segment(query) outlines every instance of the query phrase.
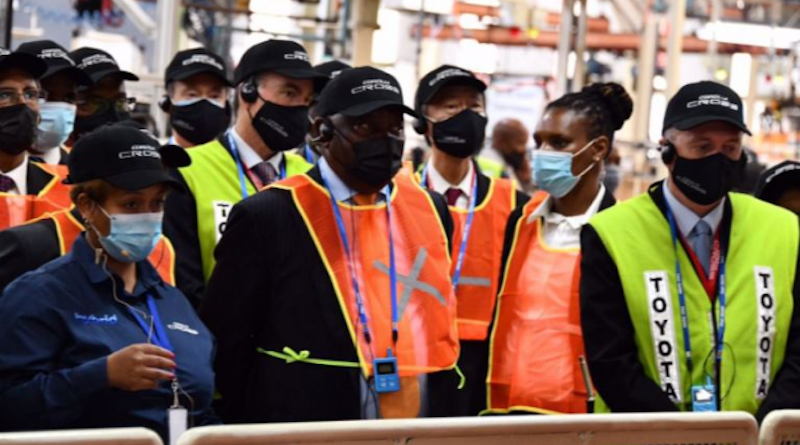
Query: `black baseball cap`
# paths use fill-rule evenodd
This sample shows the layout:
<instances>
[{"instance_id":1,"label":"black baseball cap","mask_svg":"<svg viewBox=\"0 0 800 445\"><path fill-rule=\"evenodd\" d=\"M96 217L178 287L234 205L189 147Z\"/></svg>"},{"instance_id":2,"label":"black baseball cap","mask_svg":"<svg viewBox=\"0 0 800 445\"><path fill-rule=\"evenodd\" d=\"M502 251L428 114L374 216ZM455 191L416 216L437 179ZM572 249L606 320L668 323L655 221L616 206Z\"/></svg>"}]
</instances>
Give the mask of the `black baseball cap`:
<instances>
[{"instance_id":1,"label":"black baseball cap","mask_svg":"<svg viewBox=\"0 0 800 445\"><path fill-rule=\"evenodd\" d=\"M40 41L27 42L20 45L16 51L33 55L44 61L47 66L46 72L40 77L43 79L59 73L65 73L79 85L86 86L93 84L91 78L82 70L76 67L75 63L65 48L50 40L38 40Z\"/></svg>"},{"instance_id":2,"label":"black baseball cap","mask_svg":"<svg viewBox=\"0 0 800 445\"><path fill-rule=\"evenodd\" d=\"M165 81L168 84L174 81L180 81L201 73L206 73L217 76L228 86L233 86L227 75L227 69L226 64L223 58L215 53L203 48L199 48L181 51L176 53L165 72Z\"/></svg>"},{"instance_id":3,"label":"black baseball cap","mask_svg":"<svg viewBox=\"0 0 800 445\"><path fill-rule=\"evenodd\" d=\"M187 153L175 145L161 147L158 141L149 133L129 126L112 124L104 126L84 136L78 140L70 153L68 161L69 174L64 184L76 184L98 179L104 180L116 187L130 191L139 190L160 183L166 183L180 188L180 183L169 174L166 169L189 165L191 161Z\"/></svg>"},{"instance_id":4,"label":"black baseball cap","mask_svg":"<svg viewBox=\"0 0 800 445\"><path fill-rule=\"evenodd\" d=\"M315 93L319 94L322 90L329 82L332 79L338 75L344 70L352 68L352 66L338 60L333 60L316 65L312 68L326 77L315 82Z\"/></svg>"},{"instance_id":5,"label":"black baseball cap","mask_svg":"<svg viewBox=\"0 0 800 445\"><path fill-rule=\"evenodd\" d=\"M450 65L442 65L442 66L426 74L420 81L415 98L415 109L418 113L422 114L422 107L428 103L443 87L448 86L460 85L472 87L480 92L484 92L488 88L486 84L475 76L472 72L462 68Z\"/></svg>"},{"instance_id":6,"label":"black baseball cap","mask_svg":"<svg viewBox=\"0 0 800 445\"><path fill-rule=\"evenodd\" d=\"M264 72L274 72L290 78L299 79L320 79L326 77L314 70L309 61L308 54L300 44L292 41L274 39L259 43L249 48L244 54L234 72L234 84L238 85L256 74Z\"/></svg>"},{"instance_id":7,"label":"black baseball cap","mask_svg":"<svg viewBox=\"0 0 800 445\"><path fill-rule=\"evenodd\" d=\"M663 123L662 134L671 128L683 131L713 121L722 121L732 124L747 134L751 134L744 121L742 100L737 93L728 87L712 81L703 81L683 86L669 101Z\"/></svg>"},{"instance_id":8,"label":"black baseball cap","mask_svg":"<svg viewBox=\"0 0 800 445\"><path fill-rule=\"evenodd\" d=\"M397 80L390 74L372 67L359 67L345 70L330 81L319 96L316 109L319 116L330 116L336 114L342 114L349 117L359 117L381 108L390 106L399 107L407 114L418 117L414 111L403 104L402 90Z\"/></svg>"},{"instance_id":9,"label":"black baseball cap","mask_svg":"<svg viewBox=\"0 0 800 445\"><path fill-rule=\"evenodd\" d=\"M784 192L790 189L795 188L800 189L800 163L793 161L784 161L768 169L761 174L758 180L755 193L755 197L774 204L778 201Z\"/></svg>"},{"instance_id":10,"label":"black baseball cap","mask_svg":"<svg viewBox=\"0 0 800 445\"><path fill-rule=\"evenodd\" d=\"M75 62L77 67L89 75L93 83L97 83L108 76L113 75L118 75L121 79L131 81L138 81L139 77L132 73L120 69L115 59L108 53L100 49L88 47L82 47L71 52L70 56Z\"/></svg>"},{"instance_id":11,"label":"black baseball cap","mask_svg":"<svg viewBox=\"0 0 800 445\"><path fill-rule=\"evenodd\" d=\"M4 48L0 48L0 71L12 68L17 68L27 71L35 79L39 79L47 70L47 64L35 56L24 52L13 52Z\"/></svg>"}]
</instances>

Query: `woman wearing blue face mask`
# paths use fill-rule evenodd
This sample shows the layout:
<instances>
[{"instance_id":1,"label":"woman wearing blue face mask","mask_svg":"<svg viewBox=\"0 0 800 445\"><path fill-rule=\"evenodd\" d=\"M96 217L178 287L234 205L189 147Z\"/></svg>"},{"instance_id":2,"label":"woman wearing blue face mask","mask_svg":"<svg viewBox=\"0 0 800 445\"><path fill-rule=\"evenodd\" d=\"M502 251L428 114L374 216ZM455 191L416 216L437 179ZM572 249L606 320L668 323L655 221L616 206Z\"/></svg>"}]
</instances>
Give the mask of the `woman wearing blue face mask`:
<instances>
[{"instance_id":1,"label":"woman wearing blue face mask","mask_svg":"<svg viewBox=\"0 0 800 445\"><path fill-rule=\"evenodd\" d=\"M213 339L182 294L162 280L150 255L160 238L164 199L174 183L163 164L188 165L188 155L177 147L159 148L157 141L142 131L126 126L106 126L84 137L75 146L69 159L71 196L87 228L75 241L71 252L12 282L0 298L0 314L6 321L0 328L4 341L0 343L0 430L22 430L138 426L151 428L165 439L191 425L219 423L210 407L213 394Z\"/></svg>"},{"instance_id":2,"label":"woman wearing blue face mask","mask_svg":"<svg viewBox=\"0 0 800 445\"><path fill-rule=\"evenodd\" d=\"M532 156L533 179L540 190L525 207L512 213L506 232L504 267L490 347L490 363L487 389L489 410L495 412L525 411L539 413L586 413L591 396L591 386L585 366L579 315L578 289L581 228L594 214L614 204L614 198L603 186L600 179L603 160L611 150L614 134L632 114L632 99L619 84L609 83L591 85L580 92L566 95L548 105L534 135L537 147Z\"/></svg>"}]
</instances>

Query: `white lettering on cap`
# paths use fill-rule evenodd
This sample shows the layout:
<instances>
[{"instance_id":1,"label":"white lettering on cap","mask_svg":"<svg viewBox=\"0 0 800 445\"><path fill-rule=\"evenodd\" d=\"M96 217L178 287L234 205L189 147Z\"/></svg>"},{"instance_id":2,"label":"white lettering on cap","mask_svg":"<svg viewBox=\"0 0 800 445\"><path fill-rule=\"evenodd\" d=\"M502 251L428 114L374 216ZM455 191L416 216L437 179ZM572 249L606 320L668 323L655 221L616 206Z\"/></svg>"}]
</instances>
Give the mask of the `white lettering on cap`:
<instances>
[{"instance_id":1,"label":"white lettering on cap","mask_svg":"<svg viewBox=\"0 0 800 445\"><path fill-rule=\"evenodd\" d=\"M65 51L57 48L50 49L45 49L40 53L37 56L42 59L56 59L58 58L66 60L69 63L74 66L75 64L74 62Z\"/></svg>"},{"instance_id":2,"label":"white lettering on cap","mask_svg":"<svg viewBox=\"0 0 800 445\"><path fill-rule=\"evenodd\" d=\"M182 66L185 66L193 64L200 63L212 66L220 70L224 70L223 66L216 60L212 57L208 55L202 54L196 54L187 59L182 62Z\"/></svg>"},{"instance_id":3,"label":"white lettering on cap","mask_svg":"<svg viewBox=\"0 0 800 445\"><path fill-rule=\"evenodd\" d=\"M437 74L435 78L429 81L429 86L432 86L441 81L448 78L455 77L473 77L471 74L461 69L455 68L451 68L441 72Z\"/></svg>"},{"instance_id":4,"label":"white lettering on cap","mask_svg":"<svg viewBox=\"0 0 800 445\"><path fill-rule=\"evenodd\" d=\"M119 159L126 160L124 159L141 158L151 158L162 159L160 154L155 146L143 144L132 145L129 151L123 151L118 154Z\"/></svg>"},{"instance_id":5,"label":"white lettering on cap","mask_svg":"<svg viewBox=\"0 0 800 445\"><path fill-rule=\"evenodd\" d=\"M757 307L756 370L756 377L755 396L757 400L764 400L767 395L771 381L771 363L777 323L776 316L777 311L774 284L774 275L772 267L754 266L755 294Z\"/></svg>"},{"instance_id":6,"label":"white lettering on cap","mask_svg":"<svg viewBox=\"0 0 800 445\"><path fill-rule=\"evenodd\" d=\"M401 94L400 89L387 80L383 79L370 79L362 81L362 85L351 89L351 94L355 95L370 91L376 91L378 90L389 91L399 95Z\"/></svg>"},{"instance_id":7,"label":"white lettering on cap","mask_svg":"<svg viewBox=\"0 0 800 445\"><path fill-rule=\"evenodd\" d=\"M797 170L800 170L800 166L793 164L788 164L781 167L771 174L765 179L765 183L769 183L778 176L785 173Z\"/></svg>"},{"instance_id":8,"label":"white lettering on cap","mask_svg":"<svg viewBox=\"0 0 800 445\"><path fill-rule=\"evenodd\" d=\"M9 50L0 48L0 56L4 56L12 54L11 53L11 51Z\"/></svg>"},{"instance_id":9,"label":"white lettering on cap","mask_svg":"<svg viewBox=\"0 0 800 445\"><path fill-rule=\"evenodd\" d=\"M297 50L292 53L285 54L284 57L285 60L299 60L307 62L309 62L309 58L307 52Z\"/></svg>"},{"instance_id":10,"label":"white lettering on cap","mask_svg":"<svg viewBox=\"0 0 800 445\"><path fill-rule=\"evenodd\" d=\"M688 102L686 106L687 110L701 106L721 106L738 112L740 108L738 104L733 103L729 98L716 94L710 95L702 95L696 100Z\"/></svg>"},{"instance_id":11,"label":"white lettering on cap","mask_svg":"<svg viewBox=\"0 0 800 445\"><path fill-rule=\"evenodd\" d=\"M90 66L100 64L113 64L116 68L117 64L110 56L103 54L95 54L85 58L77 65L79 69L84 69Z\"/></svg>"},{"instance_id":12,"label":"white lettering on cap","mask_svg":"<svg viewBox=\"0 0 800 445\"><path fill-rule=\"evenodd\" d=\"M664 271L648 271L643 274L648 297L648 306L650 314L651 334L653 342L654 352L662 390L675 403L681 403L683 398L682 387L680 377L680 364L678 360L674 314L672 309L668 273Z\"/></svg>"}]
</instances>

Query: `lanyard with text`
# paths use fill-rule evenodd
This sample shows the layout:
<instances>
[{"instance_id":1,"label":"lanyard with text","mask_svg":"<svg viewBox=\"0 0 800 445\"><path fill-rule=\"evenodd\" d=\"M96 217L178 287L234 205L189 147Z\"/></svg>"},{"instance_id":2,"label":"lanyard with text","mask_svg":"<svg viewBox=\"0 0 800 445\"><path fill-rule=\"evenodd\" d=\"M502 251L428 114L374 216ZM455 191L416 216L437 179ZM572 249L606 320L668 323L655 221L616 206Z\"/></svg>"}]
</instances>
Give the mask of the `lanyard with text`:
<instances>
[{"instance_id":1,"label":"lanyard with text","mask_svg":"<svg viewBox=\"0 0 800 445\"><path fill-rule=\"evenodd\" d=\"M130 311L136 320L137 322L148 336L148 340L151 340L153 344L168 350L174 352L163 325L161 322L154 300L149 293L146 298L147 304L152 320L152 333L151 331L151 327L141 316L136 310L129 308Z\"/></svg>"},{"instance_id":2,"label":"lanyard with text","mask_svg":"<svg viewBox=\"0 0 800 445\"><path fill-rule=\"evenodd\" d=\"M336 222L340 237L342 241L357 307L366 342L371 349L371 337L368 318L359 286L354 263L351 257L350 244L348 240L346 227L338 204L323 174L322 181L330 196ZM396 392L400 390L400 384L397 360L390 346L385 357L373 357L373 370L375 389L378 393ZM389 246L391 311L392 315L392 345L396 347L399 335L398 328L399 323L397 293L397 277L391 219L391 191L388 184L384 190L386 198L386 210Z\"/></svg>"},{"instance_id":3,"label":"lanyard with text","mask_svg":"<svg viewBox=\"0 0 800 445\"><path fill-rule=\"evenodd\" d=\"M241 160L237 145L234 138L232 136L231 131L226 134L230 149L237 167L242 197L243 199L249 196L246 183L245 175L250 178L253 183L257 184L259 182L252 179L255 179L250 175L249 170L246 171ZM286 171L285 158L281 163L279 177L280 181L286 178Z\"/></svg>"},{"instance_id":4,"label":"lanyard with text","mask_svg":"<svg viewBox=\"0 0 800 445\"><path fill-rule=\"evenodd\" d=\"M453 293L457 292L460 277L463 266L469 238L474 217L475 210L478 192L477 176L477 172L473 172L472 179L472 192L470 197L466 222L463 231L459 251L456 260L456 266L452 278ZM427 188L428 180L428 165L426 165L421 174L421 184L423 188Z\"/></svg>"},{"instance_id":5,"label":"lanyard with text","mask_svg":"<svg viewBox=\"0 0 800 445\"><path fill-rule=\"evenodd\" d=\"M667 205L667 215L670 227L675 255L675 266L677 286L680 308L680 315L684 341L684 345L687 364L687 369L690 381L692 380L693 361L686 303L686 299L681 269L678 254L678 231L674 216L668 204ZM715 348L716 370L721 370L721 364L722 356L724 349L724 337L726 321L725 315L726 309L726 263L724 253L718 252L712 255L712 260L716 255L719 259L717 282L719 286L718 298L720 306L719 313L719 325L717 331L717 335ZM719 249L719 243L715 242L715 250ZM718 384L721 376L717 376L717 382Z\"/></svg>"}]
</instances>

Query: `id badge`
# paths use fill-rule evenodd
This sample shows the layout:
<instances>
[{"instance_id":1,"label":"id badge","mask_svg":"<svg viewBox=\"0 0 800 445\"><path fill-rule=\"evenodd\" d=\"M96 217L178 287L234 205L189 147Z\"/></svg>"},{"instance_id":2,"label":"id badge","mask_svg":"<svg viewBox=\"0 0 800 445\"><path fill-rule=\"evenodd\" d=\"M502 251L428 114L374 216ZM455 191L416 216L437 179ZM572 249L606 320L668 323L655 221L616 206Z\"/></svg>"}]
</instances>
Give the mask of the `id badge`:
<instances>
[{"instance_id":1,"label":"id badge","mask_svg":"<svg viewBox=\"0 0 800 445\"><path fill-rule=\"evenodd\" d=\"M168 408L169 445L177 445L180 436L187 430L188 414L186 408L179 406Z\"/></svg>"},{"instance_id":2,"label":"id badge","mask_svg":"<svg viewBox=\"0 0 800 445\"><path fill-rule=\"evenodd\" d=\"M400 382L397 361L396 357L393 357L390 349L387 358L375 358L373 364L375 388L377 393L390 393L400 391Z\"/></svg>"},{"instance_id":3,"label":"id badge","mask_svg":"<svg viewBox=\"0 0 800 445\"><path fill-rule=\"evenodd\" d=\"M716 386L708 379L705 385L693 385L691 389L692 403L692 412L716 412L717 410Z\"/></svg>"}]
</instances>

